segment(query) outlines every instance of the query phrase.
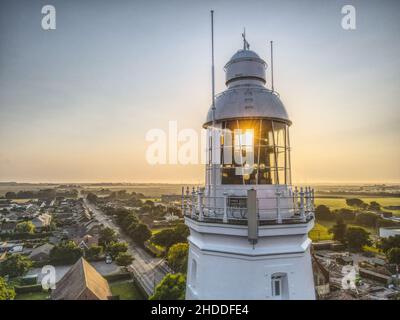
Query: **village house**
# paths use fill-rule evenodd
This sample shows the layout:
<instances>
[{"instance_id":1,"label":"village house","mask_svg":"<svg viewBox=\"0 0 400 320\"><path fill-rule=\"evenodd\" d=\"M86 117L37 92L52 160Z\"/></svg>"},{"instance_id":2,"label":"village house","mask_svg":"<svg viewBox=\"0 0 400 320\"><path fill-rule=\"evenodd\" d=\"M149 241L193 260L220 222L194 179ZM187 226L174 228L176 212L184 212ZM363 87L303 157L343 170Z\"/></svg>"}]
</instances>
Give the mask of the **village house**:
<instances>
[{"instance_id":1,"label":"village house","mask_svg":"<svg viewBox=\"0 0 400 320\"><path fill-rule=\"evenodd\" d=\"M51 215L47 214L42 214L32 219L33 226L34 225L36 229L37 230L41 230L44 228L49 226L51 222Z\"/></svg>"},{"instance_id":2,"label":"village house","mask_svg":"<svg viewBox=\"0 0 400 320\"><path fill-rule=\"evenodd\" d=\"M94 267L89 264L84 258L80 258L69 270L56 285L56 289L51 294L52 300L111 300L112 294L109 285L106 279L99 274Z\"/></svg>"},{"instance_id":3,"label":"village house","mask_svg":"<svg viewBox=\"0 0 400 320\"><path fill-rule=\"evenodd\" d=\"M17 223L16 221L10 221L6 222L3 222L0 227L0 233L2 234L6 234L13 233L15 230Z\"/></svg>"},{"instance_id":4,"label":"village house","mask_svg":"<svg viewBox=\"0 0 400 320\"><path fill-rule=\"evenodd\" d=\"M54 248L54 245L50 244L51 243L47 243L33 249L29 256L30 259L34 261L41 262L49 260L51 250Z\"/></svg>"},{"instance_id":5,"label":"village house","mask_svg":"<svg viewBox=\"0 0 400 320\"><path fill-rule=\"evenodd\" d=\"M82 249L89 249L91 246L99 244L98 243L98 238L97 236L93 236L89 234L87 234L81 238L79 238L73 241Z\"/></svg>"}]
</instances>

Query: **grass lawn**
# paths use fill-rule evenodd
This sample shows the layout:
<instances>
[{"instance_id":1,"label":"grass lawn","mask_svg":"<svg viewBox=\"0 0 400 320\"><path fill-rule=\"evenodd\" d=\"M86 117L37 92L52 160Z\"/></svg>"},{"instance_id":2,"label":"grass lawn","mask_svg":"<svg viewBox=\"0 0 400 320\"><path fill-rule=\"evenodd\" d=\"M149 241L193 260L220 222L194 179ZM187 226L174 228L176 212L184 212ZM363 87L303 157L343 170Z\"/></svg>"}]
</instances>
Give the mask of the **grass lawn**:
<instances>
[{"instance_id":1,"label":"grass lawn","mask_svg":"<svg viewBox=\"0 0 400 320\"><path fill-rule=\"evenodd\" d=\"M382 211L383 210L392 212L395 215L400 216L400 210L396 210L384 209L383 207L390 206L400 206L400 198L398 197L372 197L370 198L361 198L364 202L371 203L369 202L375 201L379 203L382 207Z\"/></svg>"},{"instance_id":2,"label":"grass lawn","mask_svg":"<svg viewBox=\"0 0 400 320\"><path fill-rule=\"evenodd\" d=\"M372 246L364 246L363 249L364 251L371 252L378 254L380 254L384 252L380 249Z\"/></svg>"},{"instance_id":3,"label":"grass lawn","mask_svg":"<svg viewBox=\"0 0 400 320\"><path fill-rule=\"evenodd\" d=\"M160 202L161 200L161 198L143 198L141 199L143 203L147 201L148 200L154 202Z\"/></svg>"},{"instance_id":4,"label":"grass lawn","mask_svg":"<svg viewBox=\"0 0 400 320\"><path fill-rule=\"evenodd\" d=\"M47 299L49 295L47 292L43 291L39 292L35 292L18 294L16 295L15 300L45 300Z\"/></svg>"},{"instance_id":5,"label":"grass lawn","mask_svg":"<svg viewBox=\"0 0 400 320\"><path fill-rule=\"evenodd\" d=\"M317 198L316 196L315 200L315 204L316 208L318 205L325 205L331 209L332 210L334 210L344 208L351 208L346 203L345 198Z\"/></svg>"},{"instance_id":6,"label":"grass lawn","mask_svg":"<svg viewBox=\"0 0 400 320\"><path fill-rule=\"evenodd\" d=\"M151 231L152 235L156 234L162 231L163 230L168 229L172 229L172 227L160 227L162 228L157 228L151 229Z\"/></svg>"},{"instance_id":7,"label":"grass lawn","mask_svg":"<svg viewBox=\"0 0 400 320\"><path fill-rule=\"evenodd\" d=\"M110 287L113 295L117 296L118 295L120 296L120 300L143 300L143 298L141 294L135 286L132 281L117 281L119 282L114 282L110 283Z\"/></svg>"},{"instance_id":8,"label":"grass lawn","mask_svg":"<svg viewBox=\"0 0 400 320\"><path fill-rule=\"evenodd\" d=\"M165 247L160 246L153 243L149 240L145 242L145 247L153 253L154 255L159 256L163 256L165 252Z\"/></svg>"},{"instance_id":9,"label":"grass lawn","mask_svg":"<svg viewBox=\"0 0 400 320\"><path fill-rule=\"evenodd\" d=\"M119 295L121 300L144 300L141 294L134 285L132 281L118 281L110 283L110 287L113 295ZM46 300L49 296L47 292L41 291L43 292L35 292L29 293L17 294L15 300Z\"/></svg>"},{"instance_id":10,"label":"grass lawn","mask_svg":"<svg viewBox=\"0 0 400 320\"><path fill-rule=\"evenodd\" d=\"M340 209L345 208L351 209L351 207L346 204L346 198L321 198L315 197L315 204L316 206L320 205L324 205L328 206L332 210ZM365 202L369 204L370 202L375 201L379 203L382 207L389 206L400 206L400 197L360 197L354 196L348 198L358 198ZM389 210L382 208L384 210L388 211L393 212L394 215L400 215L400 210Z\"/></svg>"},{"instance_id":11,"label":"grass lawn","mask_svg":"<svg viewBox=\"0 0 400 320\"><path fill-rule=\"evenodd\" d=\"M315 223L315 225L313 229L309 232L309 237L310 237L312 241L316 241L331 240L333 236L333 234L329 234L328 229L330 228L320 223Z\"/></svg>"},{"instance_id":12,"label":"grass lawn","mask_svg":"<svg viewBox=\"0 0 400 320\"><path fill-rule=\"evenodd\" d=\"M377 231L373 228L363 226L354 224L349 224L349 223L345 221L345 222L347 225L347 227L358 227L362 228L368 232L372 235L376 235L377 233ZM330 221L320 220L315 224L319 224L323 226L328 229L332 227L332 226L336 224L336 221Z\"/></svg>"}]
</instances>

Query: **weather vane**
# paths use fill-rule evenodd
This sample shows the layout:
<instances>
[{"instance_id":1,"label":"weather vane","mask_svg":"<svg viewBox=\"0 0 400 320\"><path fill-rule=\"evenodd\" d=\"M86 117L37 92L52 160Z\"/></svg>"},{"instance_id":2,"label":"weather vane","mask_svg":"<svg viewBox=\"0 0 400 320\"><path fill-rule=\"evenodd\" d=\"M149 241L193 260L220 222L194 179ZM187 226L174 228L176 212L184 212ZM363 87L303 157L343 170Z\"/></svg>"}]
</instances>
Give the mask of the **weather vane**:
<instances>
[{"instance_id":1,"label":"weather vane","mask_svg":"<svg viewBox=\"0 0 400 320\"><path fill-rule=\"evenodd\" d=\"M243 41L243 50L249 50L250 46L250 45L246 39L246 36L245 29L244 27L244 32L242 33Z\"/></svg>"}]
</instances>

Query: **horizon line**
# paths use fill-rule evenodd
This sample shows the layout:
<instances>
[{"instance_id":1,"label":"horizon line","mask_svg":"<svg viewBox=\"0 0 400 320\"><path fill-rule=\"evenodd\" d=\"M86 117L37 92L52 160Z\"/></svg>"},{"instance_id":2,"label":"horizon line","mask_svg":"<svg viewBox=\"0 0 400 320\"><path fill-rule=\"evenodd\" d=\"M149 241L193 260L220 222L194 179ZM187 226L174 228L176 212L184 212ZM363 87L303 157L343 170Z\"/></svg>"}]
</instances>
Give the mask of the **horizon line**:
<instances>
[{"instance_id":1,"label":"horizon line","mask_svg":"<svg viewBox=\"0 0 400 320\"><path fill-rule=\"evenodd\" d=\"M27 184L47 185L66 184L75 184L79 185L102 184L107 185L117 184L121 185L144 184L158 184L179 185L183 185L187 184L194 185L203 185L206 183L203 181L168 181L170 182L162 181L101 181L38 181L0 181L0 184L22 184L20 185ZM308 181L297 181L291 185L302 185L306 184L311 185L400 185L400 181L314 181L316 182Z\"/></svg>"}]
</instances>

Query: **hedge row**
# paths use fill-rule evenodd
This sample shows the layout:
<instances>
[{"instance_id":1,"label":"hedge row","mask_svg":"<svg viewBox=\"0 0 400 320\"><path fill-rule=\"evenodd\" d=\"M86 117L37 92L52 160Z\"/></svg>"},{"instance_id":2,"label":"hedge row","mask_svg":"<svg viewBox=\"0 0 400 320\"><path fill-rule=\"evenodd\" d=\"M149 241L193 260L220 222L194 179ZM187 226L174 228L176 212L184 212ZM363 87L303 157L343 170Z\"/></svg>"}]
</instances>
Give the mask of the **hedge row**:
<instances>
[{"instance_id":1,"label":"hedge row","mask_svg":"<svg viewBox=\"0 0 400 320\"><path fill-rule=\"evenodd\" d=\"M9 240L20 240L37 239L41 239L49 237L52 235L52 232L44 232L42 233L32 233L34 234L26 233L8 233L0 234L0 238L2 241Z\"/></svg>"},{"instance_id":2,"label":"hedge row","mask_svg":"<svg viewBox=\"0 0 400 320\"><path fill-rule=\"evenodd\" d=\"M123 272L121 273L111 274L103 276L107 281L112 282L122 280L126 280L131 279L132 276L131 275L129 272Z\"/></svg>"},{"instance_id":3,"label":"hedge row","mask_svg":"<svg viewBox=\"0 0 400 320\"><path fill-rule=\"evenodd\" d=\"M41 284L33 284L35 285L18 286L19 285L14 286L15 292L18 294L26 293L41 292L43 289Z\"/></svg>"}]
</instances>

